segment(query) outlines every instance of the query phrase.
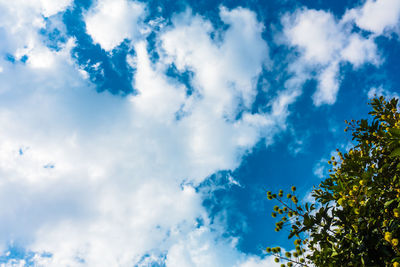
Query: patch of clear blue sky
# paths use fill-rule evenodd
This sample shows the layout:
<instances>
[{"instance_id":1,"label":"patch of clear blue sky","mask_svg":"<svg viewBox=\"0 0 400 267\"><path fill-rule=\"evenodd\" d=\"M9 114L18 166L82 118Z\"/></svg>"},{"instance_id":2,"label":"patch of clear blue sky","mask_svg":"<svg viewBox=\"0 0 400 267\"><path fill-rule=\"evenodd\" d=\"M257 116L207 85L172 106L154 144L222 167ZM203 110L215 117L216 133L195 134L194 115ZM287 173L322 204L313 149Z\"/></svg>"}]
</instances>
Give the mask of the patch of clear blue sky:
<instances>
[{"instance_id":1,"label":"patch of clear blue sky","mask_svg":"<svg viewBox=\"0 0 400 267\"><path fill-rule=\"evenodd\" d=\"M289 130L280 134L275 140L274 144L266 148L262 140L244 159L240 167L233 172L225 171L212 176L199 186L198 191L204 190L211 183L227 184L227 175L232 175L242 186L232 186L217 190L211 195L205 195L204 205L209 212L211 218L216 219L225 212L228 225L227 235L233 234L240 237L239 247L242 251L259 254L266 245L282 244L288 246L291 242L287 241L286 234L273 232L275 221L270 218L270 213L274 204L266 201L265 192L269 189L289 189L291 185L296 185L299 189L300 196L305 194L320 181L313 173L314 166L323 158L328 158L337 145L348 143L343 131L345 119L366 117L368 112L367 99L367 90L371 87L377 87L381 85L390 90L397 92L400 84L399 69L400 48L397 37L390 39L382 37L376 40L386 61L378 68L366 65L355 71L349 66L342 66L342 81L336 103L331 106L327 105L319 107L313 105L311 97L315 90L315 82L311 81L305 84L302 95L294 105L290 106L291 115L288 120ZM283 75L281 79L275 79L278 73L283 73L288 63L288 48L273 43L273 36L281 27L279 23L281 15L304 6L310 8L328 10L334 13L337 18L341 17L346 10L358 5L361 1L341 0L320 0L316 1L306 0L277 0L263 1L259 0L239 1L228 0L216 1L150 0L145 2L149 8L148 20L161 17L169 20L174 13L182 12L188 7L211 21L216 29L222 30L227 29L217 14L221 5L231 8L239 6L246 7L257 13L257 18L265 24L263 36L270 47L270 55L275 64L271 70L264 70L259 80L259 92L252 110L265 109L265 103L281 89L287 77ZM99 92L107 90L114 94L124 95L136 92L131 86L135 71L126 62L126 55L136 53L125 42L112 51L112 55L101 49L99 45L94 44L85 30L82 14L93 3L89 0L76 0L74 6L64 14L64 21L66 25L67 35L76 37L77 45L72 52L76 62L89 73L91 81L95 83ZM192 74L188 71L180 72L172 64L167 72L170 77L184 83L188 88L188 94L191 94L190 80ZM151 33L148 37L149 52L154 63L159 59L155 49L156 35ZM50 27L42 33L52 39L63 38L56 29ZM293 152L294 140L299 140L303 142L301 149L297 154ZM265 92L261 90L264 80L269 81L269 89ZM100 63L99 68L92 67L95 63ZM49 42L49 46L54 46L54 42Z\"/></svg>"}]
</instances>

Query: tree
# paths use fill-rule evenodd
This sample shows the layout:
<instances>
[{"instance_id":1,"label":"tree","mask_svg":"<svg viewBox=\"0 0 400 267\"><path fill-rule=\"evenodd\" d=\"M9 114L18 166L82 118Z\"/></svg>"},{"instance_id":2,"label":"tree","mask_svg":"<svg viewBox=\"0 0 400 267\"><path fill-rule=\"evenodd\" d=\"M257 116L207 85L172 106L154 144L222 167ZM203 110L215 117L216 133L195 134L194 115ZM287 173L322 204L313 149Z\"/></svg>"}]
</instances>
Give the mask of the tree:
<instances>
[{"instance_id":1,"label":"tree","mask_svg":"<svg viewBox=\"0 0 400 267\"><path fill-rule=\"evenodd\" d=\"M282 262L282 266L306 266L400 266L400 116L398 106L398 99L392 99L388 101L381 97L372 99L370 103L372 109L369 119L346 122L347 126L345 132L350 131L354 145L348 152L342 153L337 148L337 156L332 157L328 162L332 167L327 178L312 190L313 203L299 203L295 192L296 188L292 187L291 192L285 195L282 189L276 194L267 191L267 198L278 202L271 216L280 220L276 224L275 230L289 229L288 239L296 237L294 242L295 248L293 253L287 252L284 255L279 247L267 248L266 252L276 256L275 261Z\"/></svg>"}]
</instances>

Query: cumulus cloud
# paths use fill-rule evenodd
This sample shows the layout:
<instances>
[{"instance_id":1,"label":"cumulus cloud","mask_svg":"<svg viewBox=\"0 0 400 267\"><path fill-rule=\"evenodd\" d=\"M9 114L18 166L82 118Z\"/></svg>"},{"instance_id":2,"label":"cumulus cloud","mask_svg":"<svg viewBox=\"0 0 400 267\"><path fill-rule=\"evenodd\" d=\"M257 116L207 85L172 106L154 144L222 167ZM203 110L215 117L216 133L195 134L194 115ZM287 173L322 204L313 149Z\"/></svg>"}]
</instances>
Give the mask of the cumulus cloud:
<instances>
[{"instance_id":1,"label":"cumulus cloud","mask_svg":"<svg viewBox=\"0 0 400 267\"><path fill-rule=\"evenodd\" d=\"M45 18L54 15L65 10L73 2L69 0L49 1L29 1L17 0L15 1L0 1L0 35L1 39L0 46L0 51L3 55L11 55L15 58L11 60L19 60L26 58L28 63L38 67L50 64L53 58L48 48L41 45L41 40L37 33L41 28L45 27ZM2 61L6 57L4 56L0 60L0 66Z\"/></svg>"},{"instance_id":2,"label":"cumulus cloud","mask_svg":"<svg viewBox=\"0 0 400 267\"><path fill-rule=\"evenodd\" d=\"M224 42L219 46L210 38L209 33L213 30L211 24L198 16L192 17L189 11L175 18L174 25L182 25L162 35L162 47L169 56L169 60L175 64L179 70L191 69L195 70L194 84L209 101L206 105L220 114L235 115L237 104L242 104L248 109L253 102L256 94L254 75L261 72L262 66L269 61L268 48L261 36L263 26L256 21L255 14L245 9L240 8L230 12L222 7L220 14L223 21L231 26L225 34Z\"/></svg>"},{"instance_id":3,"label":"cumulus cloud","mask_svg":"<svg viewBox=\"0 0 400 267\"><path fill-rule=\"evenodd\" d=\"M351 34L348 40L348 44L343 48L341 52L341 56L342 60L349 62L356 68L360 66L366 62L369 62L377 66L380 62L380 59L377 52L377 47L372 38L364 38L357 34Z\"/></svg>"},{"instance_id":4,"label":"cumulus cloud","mask_svg":"<svg viewBox=\"0 0 400 267\"><path fill-rule=\"evenodd\" d=\"M313 101L316 106L335 103L340 84L340 78L339 73L341 64L350 63L355 69L366 63L375 65L379 65L381 61L373 37L365 37L352 31L353 25L348 19L348 14L339 20L331 13L323 10L301 9L292 14L288 14L283 17L284 35L286 39L286 44L297 48L300 55L299 59L293 63L296 67L296 75L305 71L316 71L315 77L318 82L317 90L313 96ZM306 80L302 77L301 81Z\"/></svg>"},{"instance_id":5,"label":"cumulus cloud","mask_svg":"<svg viewBox=\"0 0 400 267\"><path fill-rule=\"evenodd\" d=\"M329 62L342 47L345 37L332 14L321 10L320 11L314 10L302 10L288 17L286 17L284 21L284 31L286 36L291 44L300 48L303 53L305 60L321 64L325 64Z\"/></svg>"},{"instance_id":6,"label":"cumulus cloud","mask_svg":"<svg viewBox=\"0 0 400 267\"><path fill-rule=\"evenodd\" d=\"M240 8L232 10L222 8L220 12L221 19L230 26L221 42L217 43L211 39L212 25L202 17L187 12L176 16L172 25L159 35L161 56L159 63L150 62L146 41L136 41L133 45L137 54L128 60L137 67L134 84L139 94L123 98L106 93L98 94L70 58L70 51L76 45L71 38L58 52L47 48L38 36L38 29L45 26L41 21L44 10L30 14L30 6L18 8L39 24L28 23L23 17L9 15L10 21L2 21L4 47L1 54L9 53L17 58L27 55L27 62L0 60L3 70L0 74L0 122L3 129L0 133L0 217L0 249L6 252L10 243L20 246L35 254L31 260L38 266L126 266L165 259L167 266L188 265L201 266L220 263L235 264L261 262L263 259L249 259L235 247L234 239L224 239L219 231L211 231L208 216L202 204L202 196L193 188L209 175L221 169L235 169L244 155L263 137L272 142L274 134L284 128L288 110L296 95L290 92L282 92L272 101L270 113L251 113L250 109L255 99L255 82L268 58L268 47L261 37L263 27L249 10ZM130 13L137 4L123 1L119 3L128 10L118 14L132 24L110 39L93 32L92 38L108 51L124 38L131 38L138 13ZM164 71L172 62L181 70L188 69L194 72L193 83L196 93L187 96L185 86L167 77ZM103 19L111 2L101 1L89 12L85 20ZM1 6L8 14L12 14L13 2ZM185 115L177 120L176 113L183 108ZM112 27L117 27L121 22L118 17ZM21 25L14 29L8 25ZM237 118L238 110L243 113Z\"/></svg>"},{"instance_id":7,"label":"cumulus cloud","mask_svg":"<svg viewBox=\"0 0 400 267\"><path fill-rule=\"evenodd\" d=\"M38 2L41 4L42 14L47 17L54 15L59 12L63 10L72 4L73 0L39 0ZM36 1L31 1L34 2Z\"/></svg>"},{"instance_id":8,"label":"cumulus cloud","mask_svg":"<svg viewBox=\"0 0 400 267\"><path fill-rule=\"evenodd\" d=\"M87 33L91 36L94 42L99 44L104 50L109 51L117 46L126 39L132 40L139 35L139 31L138 20L144 15L145 7L143 3L125 0L98 0L94 6L89 10L85 16L85 20Z\"/></svg>"},{"instance_id":9,"label":"cumulus cloud","mask_svg":"<svg viewBox=\"0 0 400 267\"><path fill-rule=\"evenodd\" d=\"M400 2L396 0L367 0L363 5L357 8L352 9L347 12L344 17L347 20L354 20L357 26L362 29L372 32L375 34L380 35L387 31L391 31L399 27L398 26L400 15Z\"/></svg>"}]
</instances>

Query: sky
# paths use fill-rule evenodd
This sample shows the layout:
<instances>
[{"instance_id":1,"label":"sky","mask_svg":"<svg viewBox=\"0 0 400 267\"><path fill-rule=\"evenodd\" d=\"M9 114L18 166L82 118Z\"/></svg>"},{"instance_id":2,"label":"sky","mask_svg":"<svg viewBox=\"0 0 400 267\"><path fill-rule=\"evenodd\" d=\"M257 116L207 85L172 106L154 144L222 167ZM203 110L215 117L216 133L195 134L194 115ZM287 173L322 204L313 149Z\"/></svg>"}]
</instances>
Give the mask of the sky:
<instances>
[{"instance_id":1,"label":"sky","mask_svg":"<svg viewBox=\"0 0 400 267\"><path fill-rule=\"evenodd\" d=\"M274 266L273 258L265 253L265 247L279 245L288 250L293 248L285 232L274 233L274 221L270 215L273 205L266 197L266 191L297 187L300 199L309 200L309 193L328 173L327 161L339 147L344 152L352 146L351 136L344 132L344 121L368 117L368 100L375 96L398 97L400 93L400 2L396 0L248 0L244 1L182 0L0 0L0 266L211 266L232 266L245 267Z\"/></svg>"}]
</instances>

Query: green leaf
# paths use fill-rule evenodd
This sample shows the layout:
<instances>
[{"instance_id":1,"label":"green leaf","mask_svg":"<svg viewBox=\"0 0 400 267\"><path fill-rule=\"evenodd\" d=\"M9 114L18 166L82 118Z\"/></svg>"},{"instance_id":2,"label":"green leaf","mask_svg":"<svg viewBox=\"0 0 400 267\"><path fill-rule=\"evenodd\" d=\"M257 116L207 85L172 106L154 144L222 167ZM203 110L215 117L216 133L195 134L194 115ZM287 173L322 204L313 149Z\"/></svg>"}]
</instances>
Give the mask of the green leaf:
<instances>
[{"instance_id":1,"label":"green leaf","mask_svg":"<svg viewBox=\"0 0 400 267\"><path fill-rule=\"evenodd\" d=\"M291 239L295 234L296 233L292 232L288 235L288 239Z\"/></svg>"},{"instance_id":2,"label":"green leaf","mask_svg":"<svg viewBox=\"0 0 400 267\"><path fill-rule=\"evenodd\" d=\"M368 124L367 120L363 119L362 118L360 125L362 128L367 128Z\"/></svg>"},{"instance_id":3,"label":"green leaf","mask_svg":"<svg viewBox=\"0 0 400 267\"><path fill-rule=\"evenodd\" d=\"M400 137L400 129L392 128L390 128L389 131L392 135L394 135L398 137Z\"/></svg>"},{"instance_id":4,"label":"green leaf","mask_svg":"<svg viewBox=\"0 0 400 267\"><path fill-rule=\"evenodd\" d=\"M390 206L395 200L396 199L391 199L393 200L390 200L386 202L385 201L384 207L386 208Z\"/></svg>"},{"instance_id":5,"label":"green leaf","mask_svg":"<svg viewBox=\"0 0 400 267\"><path fill-rule=\"evenodd\" d=\"M392 151L390 155L390 157L399 157L400 155L400 147L398 147Z\"/></svg>"}]
</instances>

